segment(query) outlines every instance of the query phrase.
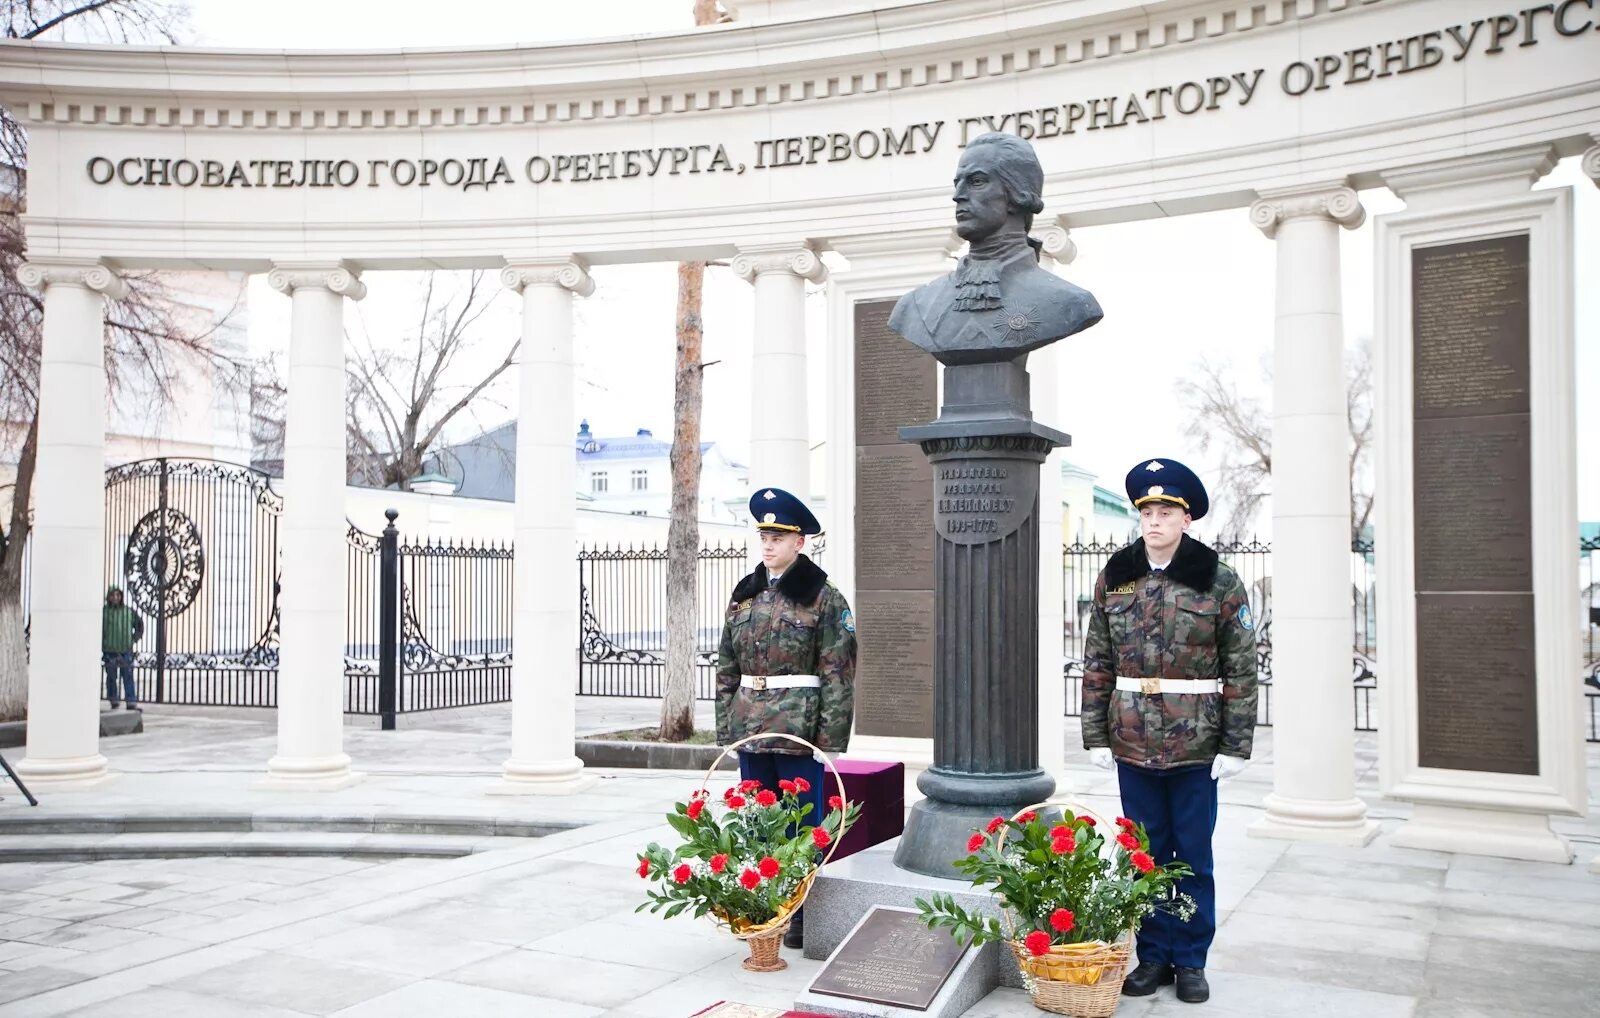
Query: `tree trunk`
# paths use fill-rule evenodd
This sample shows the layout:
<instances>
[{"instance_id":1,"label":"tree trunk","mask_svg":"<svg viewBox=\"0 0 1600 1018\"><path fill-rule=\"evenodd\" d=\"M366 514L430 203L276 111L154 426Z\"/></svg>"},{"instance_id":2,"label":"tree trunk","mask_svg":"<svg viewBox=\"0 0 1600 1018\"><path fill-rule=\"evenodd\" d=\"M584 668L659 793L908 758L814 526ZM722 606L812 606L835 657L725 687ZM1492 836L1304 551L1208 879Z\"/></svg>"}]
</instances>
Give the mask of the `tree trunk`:
<instances>
[{"instance_id":1,"label":"tree trunk","mask_svg":"<svg viewBox=\"0 0 1600 1018\"><path fill-rule=\"evenodd\" d=\"M25 719L27 703L28 664L23 607L23 569L28 541L31 488L37 453L37 418L35 414L20 451L10 520L5 532L4 550L0 555L0 722Z\"/></svg>"},{"instance_id":2,"label":"tree trunk","mask_svg":"<svg viewBox=\"0 0 1600 1018\"><path fill-rule=\"evenodd\" d=\"M683 741L693 733L698 629L698 559L699 555L698 498L701 467L700 426L702 399L702 292L706 263L689 262L678 265L678 288L673 441L670 456L672 482L667 551L666 601L666 666L659 738L663 741Z\"/></svg>"}]
</instances>

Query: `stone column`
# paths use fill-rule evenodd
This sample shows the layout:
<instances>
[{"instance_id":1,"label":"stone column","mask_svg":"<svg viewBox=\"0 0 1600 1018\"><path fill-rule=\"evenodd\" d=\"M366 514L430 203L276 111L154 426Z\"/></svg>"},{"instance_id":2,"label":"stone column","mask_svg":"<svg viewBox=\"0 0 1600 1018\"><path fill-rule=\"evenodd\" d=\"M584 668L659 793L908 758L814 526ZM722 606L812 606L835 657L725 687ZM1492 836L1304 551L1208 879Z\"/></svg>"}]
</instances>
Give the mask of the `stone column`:
<instances>
[{"instance_id":1,"label":"stone column","mask_svg":"<svg viewBox=\"0 0 1600 1018\"><path fill-rule=\"evenodd\" d=\"M731 264L734 272L754 286L752 357L750 469L752 485L781 487L808 502L812 495L809 472L810 448L806 392L807 374L805 319L805 281L821 283L828 274L816 252L806 244L788 244L742 248Z\"/></svg>"},{"instance_id":2,"label":"stone column","mask_svg":"<svg viewBox=\"0 0 1600 1018\"><path fill-rule=\"evenodd\" d=\"M1265 800L1266 814L1249 828L1253 836L1363 844L1376 834L1377 825L1367 818L1365 803L1354 795L1354 755L1349 668L1351 645L1349 442L1342 326L1339 228L1358 228L1366 217L1356 192L1339 181L1264 194L1250 209L1251 221L1277 243L1273 416L1273 718L1274 790Z\"/></svg>"},{"instance_id":3,"label":"stone column","mask_svg":"<svg viewBox=\"0 0 1600 1018\"><path fill-rule=\"evenodd\" d=\"M284 465L283 564L280 606L282 632L278 686L278 748L268 763L267 787L333 791L359 781L342 746L345 680L347 521L344 495L347 481L345 429L346 386L342 319L345 299L361 300L366 292L355 269L342 262L278 264L268 275L269 285L292 299Z\"/></svg>"},{"instance_id":4,"label":"stone column","mask_svg":"<svg viewBox=\"0 0 1600 1018\"><path fill-rule=\"evenodd\" d=\"M105 426L104 303L124 296L127 286L114 271L94 261L29 262L18 271L21 283L44 292L36 470L32 490L34 512L30 658L28 680L27 755L16 767L28 783L53 789L80 787L107 777L106 760L98 750L100 698L104 687L98 640L103 599Z\"/></svg>"},{"instance_id":5,"label":"stone column","mask_svg":"<svg viewBox=\"0 0 1600 1018\"><path fill-rule=\"evenodd\" d=\"M1595 182L1596 186L1600 186L1600 136L1596 136L1596 144L1585 151L1581 159L1581 168L1588 177Z\"/></svg>"},{"instance_id":6,"label":"stone column","mask_svg":"<svg viewBox=\"0 0 1600 1018\"><path fill-rule=\"evenodd\" d=\"M503 284L522 296L523 306L515 485L515 533L511 756L503 765L503 781L491 791L500 794L566 794L582 790L594 781L575 754L575 705L579 635L575 448L575 361L573 349L573 295L589 296L595 288L583 262L576 259L513 261L500 273Z\"/></svg>"}]
</instances>

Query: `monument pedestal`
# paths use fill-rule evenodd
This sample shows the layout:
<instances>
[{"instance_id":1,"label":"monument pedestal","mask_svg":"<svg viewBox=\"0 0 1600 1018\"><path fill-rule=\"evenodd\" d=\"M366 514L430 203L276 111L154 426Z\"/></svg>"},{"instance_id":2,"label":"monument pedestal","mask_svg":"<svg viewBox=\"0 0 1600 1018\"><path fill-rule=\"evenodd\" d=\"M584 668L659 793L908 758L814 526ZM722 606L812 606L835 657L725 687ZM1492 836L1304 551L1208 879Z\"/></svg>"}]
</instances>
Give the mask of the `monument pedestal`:
<instances>
[{"instance_id":1,"label":"monument pedestal","mask_svg":"<svg viewBox=\"0 0 1600 1018\"><path fill-rule=\"evenodd\" d=\"M1547 815L1424 804L1417 804L1410 820L1395 832L1391 843L1400 847L1562 864L1570 864L1575 856L1570 844L1551 829Z\"/></svg>"}]
</instances>

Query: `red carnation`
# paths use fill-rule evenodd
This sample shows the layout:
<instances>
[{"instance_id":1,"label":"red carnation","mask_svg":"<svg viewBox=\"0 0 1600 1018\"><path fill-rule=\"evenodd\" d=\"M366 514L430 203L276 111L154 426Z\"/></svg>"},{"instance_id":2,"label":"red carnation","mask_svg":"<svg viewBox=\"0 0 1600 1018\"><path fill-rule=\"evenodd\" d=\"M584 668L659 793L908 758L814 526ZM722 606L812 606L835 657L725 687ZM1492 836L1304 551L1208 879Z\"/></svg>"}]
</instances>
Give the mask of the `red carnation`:
<instances>
[{"instance_id":1,"label":"red carnation","mask_svg":"<svg viewBox=\"0 0 1600 1018\"><path fill-rule=\"evenodd\" d=\"M696 799L709 799L710 794L708 790L702 788L693 792L691 795L691 800Z\"/></svg>"},{"instance_id":2,"label":"red carnation","mask_svg":"<svg viewBox=\"0 0 1600 1018\"><path fill-rule=\"evenodd\" d=\"M1137 825L1131 820L1125 817L1118 817L1115 821L1118 827L1127 832L1133 832Z\"/></svg>"},{"instance_id":3,"label":"red carnation","mask_svg":"<svg viewBox=\"0 0 1600 1018\"><path fill-rule=\"evenodd\" d=\"M988 834L995 834L1005 823L1005 818L996 815L986 826L986 830Z\"/></svg>"},{"instance_id":4,"label":"red carnation","mask_svg":"<svg viewBox=\"0 0 1600 1018\"><path fill-rule=\"evenodd\" d=\"M1051 926L1054 930L1064 933L1068 932L1074 927L1074 912L1064 908L1058 908L1050 915L1049 920Z\"/></svg>"},{"instance_id":5,"label":"red carnation","mask_svg":"<svg viewBox=\"0 0 1600 1018\"><path fill-rule=\"evenodd\" d=\"M763 789L756 794L756 801L759 806L764 807L769 807L775 805L777 801L777 797L775 793L770 790Z\"/></svg>"},{"instance_id":6,"label":"red carnation","mask_svg":"<svg viewBox=\"0 0 1600 1018\"><path fill-rule=\"evenodd\" d=\"M746 868L741 873L739 877L740 884L747 890L754 890L759 884L761 879L759 875L756 871Z\"/></svg>"},{"instance_id":7,"label":"red carnation","mask_svg":"<svg viewBox=\"0 0 1600 1018\"><path fill-rule=\"evenodd\" d=\"M1051 945L1051 939L1049 934L1043 931L1035 930L1027 935L1024 941L1024 945L1033 956L1041 956L1049 953Z\"/></svg>"},{"instance_id":8,"label":"red carnation","mask_svg":"<svg viewBox=\"0 0 1600 1018\"><path fill-rule=\"evenodd\" d=\"M974 853L978 851L985 842L985 836L981 833L975 832L968 841L967 847L968 853Z\"/></svg>"},{"instance_id":9,"label":"red carnation","mask_svg":"<svg viewBox=\"0 0 1600 1018\"><path fill-rule=\"evenodd\" d=\"M761 876L767 879L771 879L777 876L781 870L781 866L777 860L770 856L762 858L758 864L758 869Z\"/></svg>"},{"instance_id":10,"label":"red carnation","mask_svg":"<svg viewBox=\"0 0 1600 1018\"><path fill-rule=\"evenodd\" d=\"M1154 861L1147 853L1140 851L1131 853L1130 860L1133 866L1142 873L1150 873L1154 867Z\"/></svg>"},{"instance_id":11,"label":"red carnation","mask_svg":"<svg viewBox=\"0 0 1600 1018\"><path fill-rule=\"evenodd\" d=\"M821 827L815 827L812 832L812 838L817 848L824 848L828 846L832 839L827 830Z\"/></svg>"},{"instance_id":12,"label":"red carnation","mask_svg":"<svg viewBox=\"0 0 1600 1018\"><path fill-rule=\"evenodd\" d=\"M795 793L797 789L795 782L785 779L778 781L780 791L787 793Z\"/></svg>"},{"instance_id":13,"label":"red carnation","mask_svg":"<svg viewBox=\"0 0 1600 1018\"><path fill-rule=\"evenodd\" d=\"M641 857L639 863L637 870L638 874L641 878L648 878L650 869L650 863L647 858Z\"/></svg>"},{"instance_id":14,"label":"red carnation","mask_svg":"<svg viewBox=\"0 0 1600 1018\"><path fill-rule=\"evenodd\" d=\"M735 795L736 789L730 786L730 787L726 789L722 795L725 802Z\"/></svg>"},{"instance_id":15,"label":"red carnation","mask_svg":"<svg viewBox=\"0 0 1600 1018\"><path fill-rule=\"evenodd\" d=\"M1073 838L1069 835L1064 837L1059 837L1052 840L1051 845L1052 852L1058 855L1070 854L1074 851L1076 846Z\"/></svg>"},{"instance_id":16,"label":"red carnation","mask_svg":"<svg viewBox=\"0 0 1600 1018\"><path fill-rule=\"evenodd\" d=\"M691 820L697 820L703 812L705 807L705 800L699 799L694 799L687 805L686 814Z\"/></svg>"},{"instance_id":17,"label":"red carnation","mask_svg":"<svg viewBox=\"0 0 1600 1018\"><path fill-rule=\"evenodd\" d=\"M715 855L710 859L709 864L711 871L716 874L722 873L726 867L730 856L720 853Z\"/></svg>"},{"instance_id":18,"label":"red carnation","mask_svg":"<svg viewBox=\"0 0 1600 1018\"><path fill-rule=\"evenodd\" d=\"M736 809L740 808L746 805L746 801L744 797L734 793L726 798L726 805L731 808Z\"/></svg>"},{"instance_id":19,"label":"red carnation","mask_svg":"<svg viewBox=\"0 0 1600 1018\"><path fill-rule=\"evenodd\" d=\"M1091 827L1096 827L1097 823L1093 817L1086 815L1080 815L1077 819Z\"/></svg>"},{"instance_id":20,"label":"red carnation","mask_svg":"<svg viewBox=\"0 0 1600 1018\"><path fill-rule=\"evenodd\" d=\"M793 780L794 790L799 794L803 794L808 793L811 787L808 780L802 777L798 777Z\"/></svg>"},{"instance_id":21,"label":"red carnation","mask_svg":"<svg viewBox=\"0 0 1600 1018\"><path fill-rule=\"evenodd\" d=\"M675 882L679 884L686 884L691 877L692 873L691 867L687 864L681 864L673 870L672 876Z\"/></svg>"},{"instance_id":22,"label":"red carnation","mask_svg":"<svg viewBox=\"0 0 1600 1018\"><path fill-rule=\"evenodd\" d=\"M1050 830L1050 836L1053 840L1061 838L1070 838L1074 835L1072 829L1066 825L1062 824L1057 824Z\"/></svg>"},{"instance_id":23,"label":"red carnation","mask_svg":"<svg viewBox=\"0 0 1600 1018\"><path fill-rule=\"evenodd\" d=\"M1136 851L1139 847L1139 842L1137 837L1130 833L1122 833L1117 836L1117 842L1120 846L1129 851Z\"/></svg>"},{"instance_id":24,"label":"red carnation","mask_svg":"<svg viewBox=\"0 0 1600 1018\"><path fill-rule=\"evenodd\" d=\"M1037 819L1038 815L1037 812L1029 811L1021 814L1016 819L1019 824L1027 824Z\"/></svg>"},{"instance_id":25,"label":"red carnation","mask_svg":"<svg viewBox=\"0 0 1600 1018\"><path fill-rule=\"evenodd\" d=\"M827 804L829 810L839 810L843 809L843 800L839 795L829 796Z\"/></svg>"},{"instance_id":26,"label":"red carnation","mask_svg":"<svg viewBox=\"0 0 1600 1018\"><path fill-rule=\"evenodd\" d=\"M739 791L747 794L760 790L762 786L758 780L752 779L748 779L741 782L738 788Z\"/></svg>"}]
</instances>

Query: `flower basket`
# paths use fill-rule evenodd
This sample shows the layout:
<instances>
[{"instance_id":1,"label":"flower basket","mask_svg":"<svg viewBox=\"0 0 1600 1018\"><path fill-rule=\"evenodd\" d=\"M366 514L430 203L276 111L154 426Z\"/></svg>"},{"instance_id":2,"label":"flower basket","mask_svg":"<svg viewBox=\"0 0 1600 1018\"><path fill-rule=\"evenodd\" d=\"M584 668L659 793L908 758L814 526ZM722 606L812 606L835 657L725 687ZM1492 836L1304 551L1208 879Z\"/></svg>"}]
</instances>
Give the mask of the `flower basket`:
<instances>
[{"instance_id":1,"label":"flower basket","mask_svg":"<svg viewBox=\"0 0 1600 1018\"><path fill-rule=\"evenodd\" d=\"M1148 853L1149 841L1141 826L1120 817L1112 820L1068 799L1032 805L1009 819L998 816L969 840L969 855L955 864L957 869L974 876L974 885L992 885L1000 904L1000 918L965 912L947 895L916 903L930 926L947 926L957 935L970 934L974 943L1004 941L1011 950L1036 1008L1076 1018L1110 1018L1118 1005L1133 946L1133 935L1142 917L1159 908L1184 914L1183 895L1172 896L1176 880L1190 871L1180 862L1158 867Z\"/></svg>"},{"instance_id":2,"label":"flower basket","mask_svg":"<svg viewBox=\"0 0 1600 1018\"><path fill-rule=\"evenodd\" d=\"M787 967L778 950L794 913L803 906L818 870L829 861L861 808L843 798L845 787L837 769L823 757L839 782L841 796L831 799L826 814L815 826L802 826L808 804L801 803L798 795L811 791L784 780L782 796L745 781L723 793L721 821L714 815L709 786L719 764L732 752L749 743L767 740L788 740L821 755L808 741L788 734L761 734L738 740L722 750L687 803L678 803L667 819L687 841L671 853L653 843L640 857L639 876L662 880L662 890L649 892L650 901L640 906L673 917L691 909L696 917L705 916L749 945L750 956L742 963L748 971L773 972Z\"/></svg>"}]
</instances>

